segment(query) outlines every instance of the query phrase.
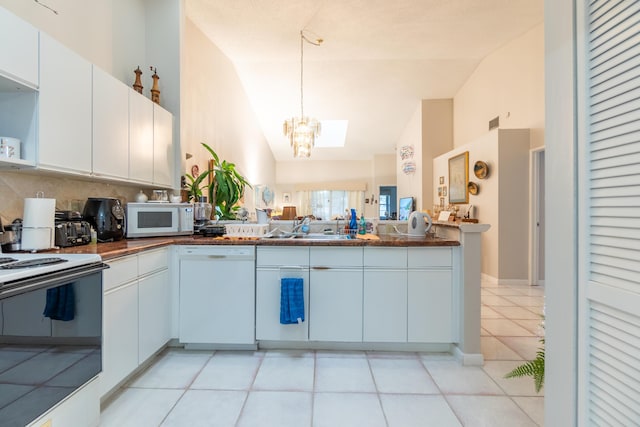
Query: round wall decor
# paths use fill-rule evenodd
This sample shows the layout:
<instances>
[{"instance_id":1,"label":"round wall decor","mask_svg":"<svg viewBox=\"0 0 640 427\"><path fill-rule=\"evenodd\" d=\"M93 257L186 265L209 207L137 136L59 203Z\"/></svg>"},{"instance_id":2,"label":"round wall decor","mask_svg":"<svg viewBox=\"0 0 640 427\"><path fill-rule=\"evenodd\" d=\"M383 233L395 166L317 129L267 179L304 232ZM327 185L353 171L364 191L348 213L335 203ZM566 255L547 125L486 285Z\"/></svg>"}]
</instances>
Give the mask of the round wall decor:
<instances>
[{"instance_id":1,"label":"round wall decor","mask_svg":"<svg viewBox=\"0 0 640 427\"><path fill-rule=\"evenodd\" d=\"M479 192L479 185L475 183L470 181L467 186L469 194L473 195L477 195Z\"/></svg>"},{"instance_id":2,"label":"round wall decor","mask_svg":"<svg viewBox=\"0 0 640 427\"><path fill-rule=\"evenodd\" d=\"M474 165L474 172L475 176L479 179L484 179L488 177L489 173L489 167L485 162L481 161L477 161Z\"/></svg>"}]
</instances>

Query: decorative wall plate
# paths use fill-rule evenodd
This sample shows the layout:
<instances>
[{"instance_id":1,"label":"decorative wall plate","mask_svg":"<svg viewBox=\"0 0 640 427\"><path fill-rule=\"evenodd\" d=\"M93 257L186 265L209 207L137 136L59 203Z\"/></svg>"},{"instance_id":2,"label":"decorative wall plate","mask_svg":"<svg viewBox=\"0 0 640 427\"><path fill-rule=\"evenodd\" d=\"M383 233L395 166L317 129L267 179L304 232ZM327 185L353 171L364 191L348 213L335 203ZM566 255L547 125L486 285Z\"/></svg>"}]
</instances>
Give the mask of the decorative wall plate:
<instances>
[{"instance_id":1,"label":"decorative wall plate","mask_svg":"<svg viewBox=\"0 0 640 427\"><path fill-rule=\"evenodd\" d=\"M479 185L473 182L469 182L468 185L467 184L469 194L473 195L477 195L479 192Z\"/></svg>"},{"instance_id":2,"label":"decorative wall plate","mask_svg":"<svg viewBox=\"0 0 640 427\"><path fill-rule=\"evenodd\" d=\"M479 179L484 179L488 177L489 173L489 167L485 162L481 161L477 161L474 165L474 175Z\"/></svg>"}]
</instances>

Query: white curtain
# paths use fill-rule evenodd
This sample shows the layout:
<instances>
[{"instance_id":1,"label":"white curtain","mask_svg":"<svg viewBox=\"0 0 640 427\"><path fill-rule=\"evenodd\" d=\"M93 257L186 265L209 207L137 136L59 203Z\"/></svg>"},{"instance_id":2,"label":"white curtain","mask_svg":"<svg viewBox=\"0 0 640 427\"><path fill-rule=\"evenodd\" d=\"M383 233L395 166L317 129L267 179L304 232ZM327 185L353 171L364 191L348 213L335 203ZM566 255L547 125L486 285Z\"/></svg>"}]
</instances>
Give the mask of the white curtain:
<instances>
[{"instance_id":1,"label":"white curtain","mask_svg":"<svg viewBox=\"0 0 640 427\"><path fill-rule=\"evenodd\" d=\"M302 191L298 192L298 199L300 202L300 216L312 215L319 219L326 220L331 220L339 216L342 217L354 207L358 215L364 214L364 191L325 190L318 190L316 191Z\"/></svg>"}]
</instances>

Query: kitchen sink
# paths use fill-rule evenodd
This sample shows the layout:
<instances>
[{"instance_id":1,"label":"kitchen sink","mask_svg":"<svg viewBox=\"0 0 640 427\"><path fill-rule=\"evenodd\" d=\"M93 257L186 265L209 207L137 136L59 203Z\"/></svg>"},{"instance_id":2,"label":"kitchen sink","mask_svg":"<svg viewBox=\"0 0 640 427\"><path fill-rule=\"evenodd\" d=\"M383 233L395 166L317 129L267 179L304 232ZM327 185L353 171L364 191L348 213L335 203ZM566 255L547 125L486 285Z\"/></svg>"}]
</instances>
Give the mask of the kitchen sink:
<instances>
[{"instance_id":1,"label":"kitchen sink","mask_svg":"<svg viewBox=\"0 0 640 427\"><path fill-rule=\"evenodd\" d=\"M277 236L265 237L265 239L285 239L308 240L320 240L324 241L331 240L346 240L350 239L350 235L336 234L312 233L306 234L300 233L292 234L288 233L284 233Z\"/></svg>"}]
</instances>

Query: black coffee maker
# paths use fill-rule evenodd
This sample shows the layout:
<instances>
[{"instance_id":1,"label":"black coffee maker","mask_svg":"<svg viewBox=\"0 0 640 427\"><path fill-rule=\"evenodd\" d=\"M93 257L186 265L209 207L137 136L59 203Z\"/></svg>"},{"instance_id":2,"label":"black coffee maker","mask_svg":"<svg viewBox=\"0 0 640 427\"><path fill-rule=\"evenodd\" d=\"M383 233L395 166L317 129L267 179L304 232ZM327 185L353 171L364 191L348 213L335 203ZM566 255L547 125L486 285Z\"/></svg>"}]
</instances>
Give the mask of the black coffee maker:
<instances>
[{"instance_id":1,"label":"black coffee maker","mask_svg":"<svg viewBox=\"0 0 640 427\"><path fill-rule=\"evenodd\" d=\"M84 220L90 223L96 231L98 242L119 241L125 236L125 212L119 199L113 198L88 198L84 207L83 216Z\"/></svg>"}]
</instances>

